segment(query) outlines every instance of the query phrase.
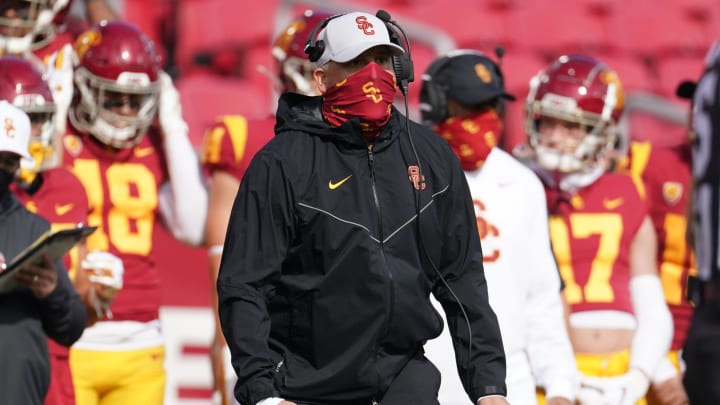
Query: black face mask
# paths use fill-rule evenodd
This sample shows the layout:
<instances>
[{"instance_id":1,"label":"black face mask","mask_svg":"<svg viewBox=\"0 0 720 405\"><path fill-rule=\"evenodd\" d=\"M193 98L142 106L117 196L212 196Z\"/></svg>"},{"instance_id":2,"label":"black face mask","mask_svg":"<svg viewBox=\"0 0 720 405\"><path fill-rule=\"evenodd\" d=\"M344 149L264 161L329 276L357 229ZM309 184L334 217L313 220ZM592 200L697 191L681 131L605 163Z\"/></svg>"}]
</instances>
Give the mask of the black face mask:
<instances>
[{"instance_id":1,"label":"black face mask","mask_svg":"<svg viewBox=\"0 0 720 405\"><path fill-rule=\"evenodd\" d=\"M0 169L0 197L4 197L9 191L9 187L12 182L14 178L14 173L9 172L5 170Z\"/></svg>"}]
</instances>

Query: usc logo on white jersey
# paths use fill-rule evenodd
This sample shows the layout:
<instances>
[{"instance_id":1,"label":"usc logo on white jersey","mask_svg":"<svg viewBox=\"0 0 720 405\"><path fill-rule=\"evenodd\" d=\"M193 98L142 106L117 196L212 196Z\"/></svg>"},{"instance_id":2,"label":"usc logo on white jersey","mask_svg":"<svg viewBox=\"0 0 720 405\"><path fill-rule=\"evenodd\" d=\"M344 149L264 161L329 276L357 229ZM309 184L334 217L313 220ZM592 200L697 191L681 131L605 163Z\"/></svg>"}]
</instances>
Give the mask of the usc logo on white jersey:
<instances>
[{"instance_id":1,"label":"usc logo on white jersey","mask_svg":"<svg viewBox=\"0 0 720 405\"><path fill-rule=\"evenodd\" d=\"M499 249L492 249L488 248L493 244L489 242L491 238L500 238L500 232L498 228L487 220L483 215L486 210L485 206L479 199L473 199L473 204L475 208L476 221L483 251L483 262L488 263L497 261L500 257L501 253Z\"/></svg>"}]
</instances>

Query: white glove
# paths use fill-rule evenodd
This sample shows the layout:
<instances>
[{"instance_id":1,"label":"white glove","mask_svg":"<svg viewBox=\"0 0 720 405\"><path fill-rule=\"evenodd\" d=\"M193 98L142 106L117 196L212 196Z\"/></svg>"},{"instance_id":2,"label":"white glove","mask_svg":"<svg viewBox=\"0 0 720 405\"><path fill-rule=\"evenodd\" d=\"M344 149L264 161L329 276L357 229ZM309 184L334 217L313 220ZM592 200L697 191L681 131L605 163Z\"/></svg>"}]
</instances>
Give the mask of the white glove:
<instances>
[{"instance_id":1,"label":"white glove","mask_svg":"<svg viewBox=\"0 0 720 405\"><path fill-rule=\"evenodd\" d=\"M74 73L74 63L75 58L73 49L71 45L67 44L49 58L46 64L45 78L52 92L54 102L56 106L55 120L56 132L61 135L65 133L67 114L73 97Z\"/></svg>"},{"instance_id":2,"label":"white glove","mask_svg":"<svg viewBox=\"0 0 720 405\"><path fill-rule=\"evenodd\" d=\"M614 377L595 377L581 376L581 387L578 393L578 401L580 405L633 405L639 400L644 397L649 387L649 379L643 372L637 369L632 369L625 374Z\"/></svg>"},{"instance_id":3,"label":"white glove","mask_svg":"<svg viewBox=\"0 0 720 405\"><path fill-rule=\"evenodd\" d=\"M160 72L160 88L159 111L158 116L161 129L165 137L176 136L181 135L188 136L188 126L182 115L182 108L179 93L175 87L171 78L165 71Z\"/></svg>"},{"instance_id":4,"label":"white glove","mask_svg":"<svg viewBox=\"0 0 720 405\"><path fill-rule=\"evenodd\" d=\"M673 378L677 377L679 373L675 368L671 361L667 357L663 357L660 362L656 368L654 373L652 377L652 384L660 384Z\"/></svg>"},{"instance_id":5,"label":"white glove","mask_svg":"<svg viewBox=\"0 0 720 405\"><path fill-rule=\"evenodd\" d=\"M108 252L94 250L88 254L83 260L81 264L82 269L88 272L90 282L96 283L118 290L122 289L123 285L123 280L124 266L122 260L116 256Z\"/></svg>"}]
</instances>

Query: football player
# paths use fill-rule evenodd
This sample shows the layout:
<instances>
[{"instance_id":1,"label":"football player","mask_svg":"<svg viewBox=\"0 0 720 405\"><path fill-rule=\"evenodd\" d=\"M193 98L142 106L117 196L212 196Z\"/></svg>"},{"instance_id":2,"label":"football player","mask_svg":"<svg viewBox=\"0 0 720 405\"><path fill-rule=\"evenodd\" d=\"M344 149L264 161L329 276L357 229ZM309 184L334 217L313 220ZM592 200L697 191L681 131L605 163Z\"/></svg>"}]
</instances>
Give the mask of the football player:
<instances>
[{"instance_id":1,"label":"football player","mask_svg":"<svg viewBox=\"0 0 720 405\"><path fill-rule=\"evenodd\" d=\"M68 132L62 139L64 165L72 170L83 185L90 205L89 224L99 229L87 239L88 248L108 251L122 259L125 271L123 285L111 306L112 318L104 317L86 331L71 351L70 359L78 404L162 403L164 395L164 341L160 330L159 313L161 286L154 256L153 235L157 228L164 225L179 240L195 245L202 243L207 205L207 198L197 158L189 140L178 94L169 76L161 70L160 61L152 42L132 25L118 21L102 22L80 35L75 44L78 66L74 74L77 95L69 111Z\"/></svg>"},{"instance_id":2,"label":"football player","mask_svg":"<svg viewBox=\"0 0 720 405\"><path fill-rule=\"evenodd\" d=\"M56 136L63 134L65 130L67 111L73 96L73 71L74 65L73 48L74 36L63 29L63 21L71 6L71 0L8 0L1 3L0 10L0 55L7 54L17 55L27 58L41 73L50 86L56 107L56 114L60 118L54 121L57 127ZM104 18L114 15L105 0L94 0L86 3L89 18ZM58 154L48 157L46 164L53 166L58 164L62 155Z\"/></svg>"},{"instance_id":3,"label":"football player","mask_svg":"<svg viewBox=\"0 0 720 405\"><path fill-rule=\"evenodd\" d=\"M652 377L670 345L672 334L672 319L665 303L656 263L656 236L646 204L629 175L607 172L608 159L617 135L617 123L624 106L623 89L616 73L600 61L585 55L563 55L532 79L526 103L526 131L529 137L529 155L524 157L544 183L550 212L550 231L553 250L566 286L564 292L570 307L570 337L582 377L578 398L581 404L628 404L642 403Z\"/></svg>"},{"instance_id":4,"label":"football player","mask_svg":"<svg viewBox=\"0 0 720 405\"><path fill-rule=\"evenodd\" d=\"M689 277L696 275L693 251L687 239L687 215L689 208L691 186L690 149L691 141L688 137L687 142L674 145L662 146L654 145L648 141L631 141L628 156L618 169L627 171L633 178L641 193L647 200L650 214L658 239L657 263L666 301L672 315L674 330L671 349L652 377L652 383L648 398L649 405L679 405L689 403L682 382L682 373L684 369L680 355L681 350L684 346L694 307L686 300Z\"/></svg>"},{"instance_id":5,"label":"football player","mask_svg":"<svg viewBox=\"0 0 720 405\"><path fill-rule=\"evenodd\" d=\"M217 293L215 285L217 279L222 249L230 213L236 193L243 175L253 156L274 134L275 118L270 114L266 117L248 118L241 115L231 115L218 117L215 124L205 131L202 161L211 178L206 239L208 246L211 292L216 320L216 328L210 351L216 400L224 405L228 403L228 398L233 398L232 391L235 374L230 365L230 358L217 316ZM307 10L301 15L292 20L274 41L272 48L277 77L277 92L293 92L310 96L319 94L312 78L314 64L307 59L304 48L308 36L314 27L331 15L329 13Z\"/></svg>"},{"instance_id":6,"label":"football player","mask_svg":"<svg viewBox=\"0 0 720 405\"><path fill-rule=\"evenodd\" d=\"M10 187L27 209L47 219L54 230L76 227L80 224L87 224L88 202L82 185L70 171L59 167L50 168L46 165L54 150L53 122L55 118L55 107L50 89L40 73L26 59L15 56L2 56L0 60L0 99L12 103L27 114L31 122L31 134L29 150L33 160L22 159L19 176ZM122 262L108 253L94 252L86 256L84 245L80 244L65 256L65 265L75 286L88 309L88 324L94 323L109 306L115 291L122 286ZM50 387L45 398L45 405L74 405L75 401L68 357L69 349L48 339L51 369ZM86 271L99 267L108 272L102 278L89 277ZM112 261L107 265L98 263L97 258Z\"/></svg>"}]
</instances>

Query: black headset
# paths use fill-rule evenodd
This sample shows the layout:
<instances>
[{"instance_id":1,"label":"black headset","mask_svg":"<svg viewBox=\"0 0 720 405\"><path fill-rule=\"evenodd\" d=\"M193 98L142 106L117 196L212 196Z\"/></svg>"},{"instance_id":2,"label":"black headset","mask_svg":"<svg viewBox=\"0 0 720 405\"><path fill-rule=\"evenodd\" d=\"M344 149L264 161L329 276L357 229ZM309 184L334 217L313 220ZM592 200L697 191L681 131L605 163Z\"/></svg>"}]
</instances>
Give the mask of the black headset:
<instances>
[{"instance_id":1,"label":"black headset","mask_svg":"<svg viewBox=\"0 0 720 405\"><path fill-rule=\"evenodd\" d=\"M444 70L455 57L466 55L475 55L492 66L491 73L503 89L505 88L504 79L500 66L486 55L480 51L465 49L450 52L432 62L422 77L422 85L420 95L420 103L421 119L425 124L430 125L440 123L448 118L447 91L445 84L436 81L436 77ZM495 52L500 61L504 52L503 48L497 47ZM498 110L502 112L502 100L500 97L499 101Z\"/></svg>"},{"instance_id":2,"label":"black headset","mask_svg":"<svg viewBox=\"0 0 720 405\"><path fill-rule=\"evenodd\" d=\"M390 14L383 10L378 10L376 15L385 25L388 31L391 42L401 47L405 52L401 55L392 57L393 68L397 82L403 94L407 96L408 88L408 84L414 81L414 69L410 51L409 39L399 25L391 18ZM327 18L317 25L310 33L305 46L304 50L311 62L315 62L319 60L325 49L324 41L316 38L319 32L327 26L330 21L346 14L339 14Z\"/></svg>"}]
</instances>

